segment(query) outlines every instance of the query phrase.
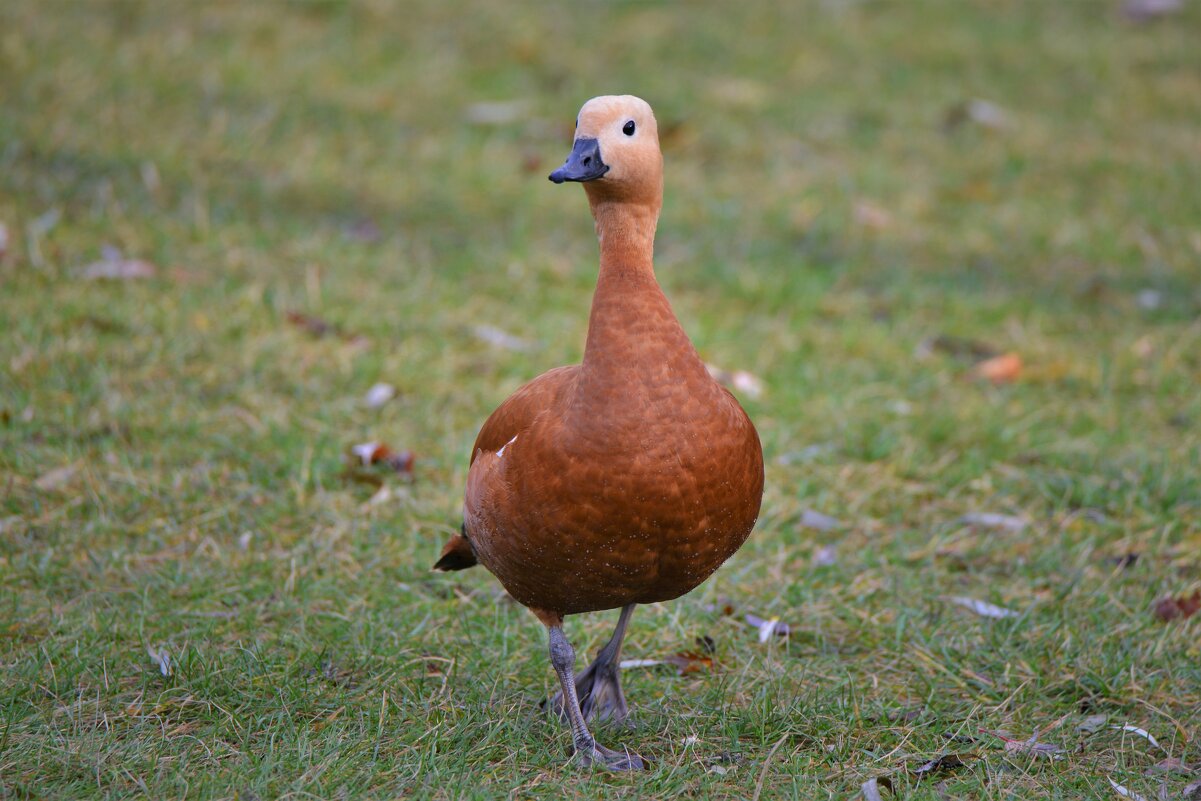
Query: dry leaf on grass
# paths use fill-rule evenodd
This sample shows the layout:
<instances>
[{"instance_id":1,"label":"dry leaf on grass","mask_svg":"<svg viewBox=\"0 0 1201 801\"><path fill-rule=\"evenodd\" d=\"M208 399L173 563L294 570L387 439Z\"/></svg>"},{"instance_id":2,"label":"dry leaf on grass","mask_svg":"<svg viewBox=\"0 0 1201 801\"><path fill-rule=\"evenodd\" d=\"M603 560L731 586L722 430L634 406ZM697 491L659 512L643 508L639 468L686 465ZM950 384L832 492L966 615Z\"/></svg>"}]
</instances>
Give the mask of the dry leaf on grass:
<instances>
[{"instance_id":1,"label":"dry leaf on grass","mask_svg":"<svg viewBox=\"0 0 1201 801\"><path fill-rule=\"evenodd\" d=\"M365 344L367 341L365 337L345 332L337 325L318 317L297 311L288 311L285 315L286 322L304 331L315 338L322 338L329 335L334 335L351 344Z\"/></svg>"},{"instance_id":2,"label":"dry leaf on grass","mask_svg":"<svg viewBox=\"0 0 1201 801\"><path fill-rule=\"evenodd\" d=\"M1018 354L1010 352L976 363L970 372L970 376L976 379L985 380L997 385L1016 381L1021 375L1023 368L1023 363L1021 358Z\"/></svg>"},{"instance_id":3,"label":"dry leaf on grass","mask_svg":"<svg viewBox=\"0 0 1201 801\"><path fill-rule=\"evenodd\" d=\"M996 513L980 512L966 514L960 517L957 522L962 525L968 525L986 528L1001 529L1016 532L1021 532L1029 525L1029 521L1024 517Z\"/></svg>"},{"instance_id":4,"label":"dry leaf on grass","mask_svg":"<svg viewBox=\"0 0 1201 801\"><path fill-rule=\"evenodd\" d=\"M969 609L978 615L989 618L1000 619L1021 616L1018 612L983 601L963 596L953 596L946 599L951 602Z\"/></svg>"},{"instance_id":5,"label":"dry leaf on grass","mask_svg":"<svg viewBox=\"0 0 1201 801\"><path fill-rule=\"evenodd\" d=\"M891 781L888 777L877 777L869 780L860 787L865 801L882 801L882 797L880 791L881 786L886 787L891 793L893 789Z\"/></svg>"},{"instance_id":6,"label":"dry leaf on grass","mask_svg":"<svg viewBox=\"0 0 1201 801\"><path fill-rule=\"evenodd\" d=\"M34 481L34 486L38 489L44 491L56 490L65 485L74 477L77 472L77 468L73 466L64 466L47 472Z\"/></svg>"},{"instance_id":7,"label":"dry leaf on grass","mask_svg":"<svg viewBox=\"0 0 1201 801\"><path fill-rule=\"evenodd\" d=\"M1087 716L1075 729L1079 732L1091 734L1106 726L1109 716L1102 714Z\"/></svg>"},{"instance_id":8,"label":"dry leaf on grass","mask_svg":"<svg viewBox=\"0 0 1201 801\"><path fill-rule=\"evenodd\" d=\"M883 230L891 226L893 221L892 213L880 206L867 201L860 200L855 202L853 209L853 217L855 222L865 228L873 230Z\"/></svg>"},{"instance_id":9,"label":"dry leaf on grass","mask_svg":"<svg viewBox=\"0 0 1201 801\"><path fill-rule=\"evenodd\" d=\"M1144 729L1138 727L1130 724L1125 724L1120 726L1116 725L1110 727L1115 730L1119 730L1136 734L1146 739L1153 746L1162 750L1162 748L1154 736Z\"/></svg>"},{"instance_id":10,"label":"dry leaf on grass","mask_svg":"<svg viewBox=\"0 0 1201 801\"><path fill-rule=\"evenodd\" d=\"M840 521L830 516L811 509L805 509L802 512L799 524L802 528L808 528L823 532L831 530L841 525Z\"/></svg>"},{"instance_id":11,"label":"dry leaf on grass","mask_svg":"<svg viewBox=\"0 0 1201 801\"><path fill-rule=\"evenodd\" d=\"M1156 618L1164 622L1191 617L1201 609L1201 591L1195 591L1190 595L1183 595L1176 597L1167 596L1156 601L1153 612Z\"/></svg>"},{"instance_id":12,"label":"dry leaf on grass","mask_svg":"<svg viewBox=\"0 0 1201 801\"><path fill-rule=\"evenodd\" d=\"M0 222L0 259L3 259L7 254L9 239L8 228L4 223Z\"/></svg>"},{"instance_id":13,"label":"dry leaf on grass","mask_svg":"<svg viewBox=\"0 0 1201 801\"><path fill-rule=\"evenodd\" d=\"M365 466L382 465L402 475L412 476L415 459L415 454L409 450L395 451L386 444L377 442L369 442L350 447L350 452L358 465Z\"/></svg>"},{"instance_id":14,"label":"dry leaf on grass","mask_svg":"<svg viewBox=\"0 0 1201 801\"><path fill-rule=\"evenodd\" d=\"M990 101L979 99L973 99L954 105L948 109L944 116L944 128L948 131L954 130L969 122L993 130L1001 130L1010 126L1009 115L998 105Z\"/></svg>"},{"instance_id":15,"label":"dry leaf on grass","mask_svg":"<svg viewBox=\"0 0 1201 801\"><path fill-rule=\"evenodd\" d=\"M466 107L464 111L464 119L470 124L482 126L499 126L513 123L525 116L528 110L528 103L523 100L511 100L507 101L486 101L474 103Z\"/></svg>"},{"instance_id":16,"label":"dry leaf on grass","mask_svg":"<svg viewBox=\"0 0 1201 801\"><path fill-rule=\"evenodd\" d=\"M990 731L980 728L981 733L988 734L1004 741L1005 750L1009 752L1027 753L1054 758L1059 758L1064 749L1054 744L1039 742L1038 738L1040 733L1037 729L1028 740L1018 740L997 732Z\"/></svg>"},{"instance_id":17,"label":"dry leaf on grass","mask_svg":"<svg viewBox=\"0 0 1201 801\"><path fill-rule=\"evenodd\" d=\"M714 662L713 655L716 649L715 641L708 635L696 638L697 649L692 651L684 651L659 659L637 659L623 660L618 664L621 669L643 668L670 665L676 667L680 676L713 669Z\"/></svg>"},{"instance_id":18,"label":"dry leaf on grass","mask_svg":"<svg viewBox=\"0 0 1201 801\"><path fill-rule=\"evenodd\" d=\"M170 655L166 648L157 649L152 646L147 646L147 652L149 657L158 667L162 676L169 676L171 672L171 662Z\"/></svg>"},{"instance_id":19,"label":"dry leaf on grass","mask_svg":"<svg viewBox=\"0 0 1201 801\"><path fill-rule=\"evenodd\" d=\"M760 379L749 372L741 370L727 371L710 364L706 364L706 368L711 376L720 383L743 394L752 399L759 399L763 394L764 388Z\"/></svg>"},{"instance_id":20,"label":"dry leaf on grass","mask_svg":"<svg viewBox=\"0 0 1201 801\"><path fill-rule=\"evenodd\" d=\"M521 352L528 352L537 348L537 343L516 336L494 326L488 325L477 325L472 328L472 333L479 339L489 344L503 349Z\"/></svg>"},{"instance_id":21,"label":"dry leaf on grass","mask_svg":"<svg viewBox=\"0 0 1201 801\"><path fill-rule=\"evenodd\" d=\"M1145 797L1115 782L1111 779L1107 777L1107 779L1114 790L1121 796L1132 800L1133 801L1149 801Z\"/></svg>"},{"instance_id":22,"label":"dry leaf on grass","mask_svg":"<svg viewBox=\"0 0 1201 801\"><path fill-rule=\"evenodd\" d=\"M1201 780L1197 780L1186 786L1182 791L1180 797L1186 801L1201 801Z\"/></svg>"},{"instance_id":23,"label":"dry leaf on grass","mask_svg":"<svg viewBox=\"0 0 1201 801\"><path fill-rule=\"evenodd\" d=\"M1148 22L1157 18L1177 13L1183 9L1183 0L1125 0L1122 6L1122 13L1129 20L1133 22Z\"/></svg>"},{"instance_id":24,"label":"dry leaf on grass","mask_svg":"<svg viewBox=\"0 0 1201 801\"><path fill-rule=\"evenodd\" d=\"M1193 773L1195 768L1201 767L1201 763L1196 766L1191 766L1180 759L1176 757L1168 757L1145 770L1143 775L1153 775L1165 773L1179 773L1187 775Z\"/></svg>"},{"instance_id":25,"label":"dry leaf on grass","mask_svg":"<svg viewBox=\"0 0 1201 801\"><path fill-rule=\"evenodd\" d=\"M373 385L368 391L364 397L364 405L373 409L381 407L398 395L396 388L390 384L384 382L380 382Z\"/></svg>"},{"instance_id":26,"label":"dry leaf on grass","mask_svg":"<svg viewBox=\"0 0 1201 801\"><path fill-rule=\"evenodd\" d=\"M966 752L961 754L947 754L941 755L916 768L910 770L911 774L920 778L926 778L961 767L967 764L967 760L977 758L975 752Z\"/></svg>"},{"instance_id":27,"label":"dry leaf on grass","mask_svg":"<svg viewBox=\"0 0 1201 801\"><path fill-rule=\"evenodd\" d=\"M153 278L157 271L154 265L145 260L124 258L119 252L107 248L102 259L85 266L82 271L82 277L89 280L131 280Z\"/></svg>"},{"instance_id":28,"label":"dry leaf on grass","mask_svg":"<svg viewBox=\"0 0 1201 801\"><path fill-rule=\"evenodd\" d=\"M765 619L751 613L747 613L744 618L746 623L752 627L758 629L758 638L760 643L765 643L774 635L784 637L790 636L790 626L777 618Z\"/></svg>"},{"instance_id":29,"label":"dry leaf on grass","mask_svg":"<svg viewBox=\"0 0 1201 801\"><path fill-rule=\"evenodd\" d=\"M822 545L815 550L811 558L812 565L816 567L827 567L837 564L837 551L835 547L831 545Z\"/></svg>"}]
</instances>

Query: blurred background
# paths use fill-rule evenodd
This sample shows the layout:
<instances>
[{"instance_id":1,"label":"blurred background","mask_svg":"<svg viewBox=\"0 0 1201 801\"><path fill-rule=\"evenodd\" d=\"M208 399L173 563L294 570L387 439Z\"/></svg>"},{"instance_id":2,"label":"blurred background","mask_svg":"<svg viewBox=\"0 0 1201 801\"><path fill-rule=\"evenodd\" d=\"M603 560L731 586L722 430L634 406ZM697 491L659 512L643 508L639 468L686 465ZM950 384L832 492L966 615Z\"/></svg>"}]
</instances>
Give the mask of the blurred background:
<instances>
[{"instance_id":1,"label":"blurred background","mask_svg":"<svg viewBox=\"0 0 1201 801\"><path fill-rule=\"evenodd\" d=\"M575 111L594 94L637 93L657 110L666 165L666 197L657 244L657 274L687 331L756 419L769 465L762 521L743 552L693 596L636 616L627 652L650 658L717 642L706 670L633 675L628 691L647 725L624 742L661 760L641 790L747 798L764 779L784 797L853 792L865 778L945 748L944 731L1004 730L1025 736L1074 714L1139 720L1185 762L1198 757L1197 621L1153 611L1198 590L1201 546L1201 4L1166 0L1074 2L815 0L789 4L330 2L250 3L7 1L0 8L0 650L0 794L229 797L502 794L592 797L607 784L559 769L566 736L535 713L551 678L537 621L505 601L484 571L433 577L426 571L459 518L468 451L482 419L515 387L548 368L580 359L596 265L596 244L583 192L545 180L568 153ZM1158 759L1120 735L1089 740L1089 771L1047 759L1004 779L1018 793L1111 793L1105 777L1139 776ZM952 791L998 798L997 762L950 772ZM599 614L571 623L580 654L597 646L612 622ZM743 613L790 622L792 636L759 643ZM1007 621L945 600L968 596L1017 613Z\"/></svg>"}]
</instances>

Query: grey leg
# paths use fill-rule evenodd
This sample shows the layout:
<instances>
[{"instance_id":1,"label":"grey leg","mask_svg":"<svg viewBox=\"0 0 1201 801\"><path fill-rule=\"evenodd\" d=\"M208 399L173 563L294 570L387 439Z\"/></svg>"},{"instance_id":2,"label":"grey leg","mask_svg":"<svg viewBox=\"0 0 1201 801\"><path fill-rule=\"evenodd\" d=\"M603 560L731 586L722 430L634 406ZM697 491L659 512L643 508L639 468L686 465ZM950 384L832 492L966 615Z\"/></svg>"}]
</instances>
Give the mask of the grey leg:
<instances>
[{"instance_id":1,"label":"grey leg","mask_svg":"<svg viewBox=\"0 0 1201 801\"><path fill-rule=\"evenodd\" d=\"M558 625L549 628L549 648L551 662L558 676L562 690L564 710L570 724L577 757L586 766L598 763L612 770L630 770L643 768L645 764L641 758L633 754L617 752L599 745L589 731L579 705L574 674L575 652Z\"/></svg>"},{"instance_id":2,"label":"grey leg","mask_svg":"<svg viewBox=\"0 0 1201 801\"><path fill-rule=\"evenodd\" d=\"M610 639L600 650L590 665L575 677L574 688L585 720L612 720L618 723L628 723L629 709L620 684L620 653L626 630L635 605L631 604L622 608L616 628ZM548 701L550 709L554 710L563 718L567 718L568 712L563 693L559 692Z\"/></svg>"}]
</instances>

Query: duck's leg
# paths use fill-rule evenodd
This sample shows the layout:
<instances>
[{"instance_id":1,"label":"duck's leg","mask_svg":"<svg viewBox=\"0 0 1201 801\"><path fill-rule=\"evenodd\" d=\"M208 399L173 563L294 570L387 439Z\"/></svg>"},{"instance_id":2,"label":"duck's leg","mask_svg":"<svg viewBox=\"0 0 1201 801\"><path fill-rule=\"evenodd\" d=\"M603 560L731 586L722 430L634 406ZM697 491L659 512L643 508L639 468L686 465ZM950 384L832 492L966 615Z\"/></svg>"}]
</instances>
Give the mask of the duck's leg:
<instances>
[{"instance_id":1,"label":"duck's leg","mask_svg":"<svg viewBox=\"0 0 1201 801\"><path fill-rule=\"evenodd\" d=\"M574 684L581 710L585 720L612 720L619 723L628 722L629 709L620 684L620 653L626 630L635 605L630 604L622 608L617 626L609 641L600 650L586 669L576 675ZM565 719L568 714L563 693L559 692L548 700L549 707Z\"/></svg>"},{"instance_id":2,"label":"duck's leg","mask_svg":"<svg viewBox=\"0 0 1201 801\"><path fill-rule=\"evenodd\" d=\"M598 744L588 728L579 705L574 674L575 653L559 625L549 626L549 648L551 662L558 676L563 694L563 703L572 731L573 741L577 757L583 765L588 766L598 763L611 770L635 770L645 767L644 761L637 755L614 751Z\"/></svg>"}]
</instances>

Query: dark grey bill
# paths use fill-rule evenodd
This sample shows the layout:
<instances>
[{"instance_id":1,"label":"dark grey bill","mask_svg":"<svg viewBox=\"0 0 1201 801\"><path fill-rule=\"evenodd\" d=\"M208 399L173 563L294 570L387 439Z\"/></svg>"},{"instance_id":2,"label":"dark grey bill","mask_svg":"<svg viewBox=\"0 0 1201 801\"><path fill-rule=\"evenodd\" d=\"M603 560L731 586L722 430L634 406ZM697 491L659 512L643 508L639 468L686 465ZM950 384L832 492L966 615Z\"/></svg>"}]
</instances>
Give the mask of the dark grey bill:
<instances>
[{"instance_id":1,"label":"dark grey bill","mask_svg":"<svg viewBox=\"0 0 1201 801\"><path fill-rule=\"evenodd\" d=\"M565 163L549 175L549 180L557 184L568 181L583 182L594 180L602 176L609 171L609 167L602 160L598 141L594 138L579 138L574 141L572 150Z\"/></svg>"}]
</instances>

